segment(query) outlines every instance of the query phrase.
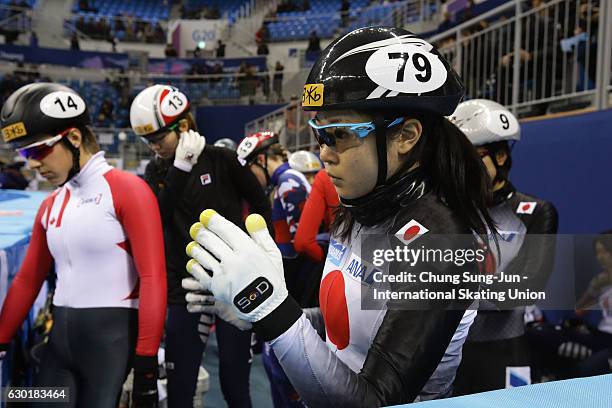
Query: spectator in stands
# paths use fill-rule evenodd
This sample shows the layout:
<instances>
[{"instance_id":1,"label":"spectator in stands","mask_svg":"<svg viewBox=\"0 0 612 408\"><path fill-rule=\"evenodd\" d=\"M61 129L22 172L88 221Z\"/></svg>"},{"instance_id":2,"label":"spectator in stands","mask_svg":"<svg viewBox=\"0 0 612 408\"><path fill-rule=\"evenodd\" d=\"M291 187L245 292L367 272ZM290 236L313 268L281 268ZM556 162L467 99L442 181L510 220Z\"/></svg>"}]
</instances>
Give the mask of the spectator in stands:
<instances>
[{"instance_id":1,"label":"spectator in stands","mask_svg":"<svg viewBox=\"0 0 612 408\"><path fill-rule=\"evenodd\" d=\"M220 63L216 63L213 67L210 73L212 75L219 75L219 76L211 78L211 82L219 82L221 79L220 75L223 75L223 64Z\"/></svg>"},{"instance_id":2,"label":"spectator in stands","mask_svg":"<svg viewBox=\"0 0 612 408\"><path fill-rule=\"evenodd\" d=\"M150 22L145 22L144 25L143 35L146 42L146 43L150 43L154 42L155 34L153 26Z\"/></svg>"},{"instance_id":3,"label":"spectator in stands","mask_svg":"<svg viewBox=\"0 0 612 408\"><path fill-rule=\"evenodd\" d=\"M277 8L277 12L289 12L298 11L298 7L294 4L293 0L282 0L280 4L279 4Z\"/></svg>"},{"instance_id":4,"label":"spectator in stands","mask_svg":"<svg viewBox=\"0 0 612 408\"><path fill-rule=\"evenodd\" d=\"M598 26L599 22L599 6L589 2L580 5L579 12L580 19L578 25L574 31L574 35L585 35L585 41L581 41L578 45L577 50L577 58L581 68L584 72L584 84L582 89L577 89L578 92L587 89L592 89L595 80L597 63L596 64L597 52Z\"/></svg>"},{"instance_id":5,"label":"spectator in stands","mask_svg":"<svg viewBox=\"0 0 612 408\"><path fill-rule=\"evenodd\" d=\"M474 0L468 0L468 4L466 8L460 11L460 16L459 20L461 24L462 23L470 20L475 17L474 6Z\"/></svg>"},{"instance_id":6,"label":"spectator in stands","mask_svg":"<svg viewBox=\"0 0 612 408\"><path fill-rule=\"evenodd\" d=\"M196 74L199 75L208 75L212 73L210 68L209 67L206 63L198 63L200 64L196 64ZM198 79L198 82L208 82L210 78L202 78L202 77Z\"/></svg>"},{"instance_id":7,"label":"spectator in stands","mask_svg":"<svg viewBox=\"0 0 612 408\"><path fill-rule=\"evenodd\" d=\"M255 40L257 44L264 43L268 43L270 39L269 29L268 29L267 25L268 23L264 21L264 22L260 28L256 33L255 36Z\"/></svg>"},{"instance_id":8,"label":"spectator in stands","mask_svg":"<svg viewBox=\"0 0 612 408\"><path fill-rule=\"evenodd\" d=\"M21 82L28 82L29 73L28 69L26 69L23 62L19 62L17 63L17 67L14 71L14 74L17 79Z\"/></svg>"},{"instance_id":9,"label":"spectator in stands","mask_svg":"<svg viewBox=\"0 0 612 408\"><path fill-rule=\"evenodd\" d=\"M96 27L96 23L93 16L90 16L87 20L86 24L85 25L84 33L93 37L95 34Z\"/></svg>"},{"instance_id":10,"label":"spectator in stands","mask_svg":"<svg viewBox=\"0 0 612 408\"><path fill-rule=\"evenodd\" d=\"M30 37L30 46L33 47L38 47L38 39L37 35L33 30Z\"/></svg>"},{"instance_id":11,"label":"spectator in stands","mask_svg":"<svg viewBox=\"0 0 612 408\"><path fill-rule=\"evenodd\" d=\"M450 14L447 9L443 14L443 17L438 27L438 32L442 33L450 29L454 26L454 22L451 19Z\"/></svg>"},{"instance_id":12,"label":"spectator in stands","mask_svg":"<svg viewBox=\"0 0 612 408\"><path fill-rule=\"evenodd\" d=\"M159 21L158 21L155 26L154 31L154 42L157 43L162 43L166 40L166 35Z\"/></svg>"},{"instance_id":13,"label":"spectator in stands","mask_svg":"<svg viewBox=\"0 0 612 408\"><path fill-rule=\"evenodd\" d=\"M283 79L283 73L284 67L280 61L276 61L273 79L273 91L275 94L279 103L283 101L282 91Z\"/></svg>"},{"instance_id":14,"label":"spectator in stands","mask_svg":"<svg viewBox=\"0 0 612 408\"><path fill-rule=\"evenodd\" d=\"M17 40L19 36L19 31L15 30L4 29L3 27L0 27L0 35L4 35L4 43L8 45L14 44Z\"/></svg>"},{"instance_id":15,"label":"spectator in stands","mask_svg":"<svg viewBox=\"0 0 612 408\"><path fill-rule=\"evenodd\" d=\"M136 33L134 21L132 16L128 14L125 18L126 28L126 37L125 35L126 40L130 41L135 39L136 35Z\"/></svg>"},{"instance_id":16,"label":"spectator in stands","mask_svg":"<svg viewBox=\"0 0 612 408\"><path fill-rule=\"evenodd\" d=\"M240 67L238 80L240 95L242 97L246 96L251 98L255 95L258 84L258 80L256 76L255 77L254 67L252 67L243 62Z\"/></svg>"},{"instance_id":17,"label":"spectator in stands","mask_svg":"<svg viewBox=\"0 0 612 408\"><path fill-rule=\"evenodd\" d=\"M612 301L612 230L607 230L593 240L593 247L601 272L594 277L576 304L576 316L567 318L561 325L555 324L542 324L528 328L527 332L538 367L541 372L554 374L556 380L571 378L610 374L612 370L612 317L611 309ZM595 309L601 309L601 319L595 328L582 319L586 313Z\"/></svg>"},{"instance_id":18,"label":"spectator in stands","mask_svg":"<svg viewBox=\"0 0 612 408\"><path fill-rule=\"evenodd\" d=\"M109 99L105 99L102 104L100 111L97 118L96 125L101 126L110 126L113 120L113 115L114 105Z\"/></svg>"},{"instance_id":19,"label":"spectator in stands","mask_svg":"<svg viewBox=\"0 0 612 408\"><path fill-rule=\"evenodd\" d=\"M129 77L125 73L125 68L120 68L118 75L114 75L111 81L111 84L119 95L120 97L120 107L124 108L128 108L130 104L130 95L132 87L131 86Z\"/></svg>"},{"instance_id":20,"label":"spectator in stands","mask_svg":"<svg viewBox=\"0 0 612 408\"><path fill-rule=\"evenodd\" d=\"M12 17L20 13L20 10L17 8L19 7L16 0L12 0L9 4L10 9L9 13L9 17Z\"/></svg>"},{"instance_id":21,"label":"spectator in stands","mask_svg":"<svg viewBox=\"0 0 612 408\"><path fill-rule=\"evenodd\" d=\"M202 52L203 48L203 46L202 42L198 42L200 43L197 43L195 48L193 52L193 58L202 58L203 54Z\"/></svg>"},{"instance_id":22,"label":"spectator in stands","mask_svg":"<svg viewBox=\"0 0 612 408\"><path fill-rule=\"evenodd\" d=\"M24 190L29 186L29 182L21 172L21 170L26 162L20 161L8 164L0 159L0 189L5 189Z\"/></svg>"},{"instance_id":23,"label":"spectator in stands","mask_svg":"<svg viewBox=\"0 0 612 408\"><path fill-rule=\"evenodd\" d=\"M321 51L320 43L320 39L317 34L317 33L314 29L310 34L308 41L308 46L306 52L317 52Z\"/></svg>"},{"instance_id":24,"label":"spectator in stands","mask_svg":"<svg viewBox=\"0 0 612 408\"><path fill-rule=\"evenodd\" d=\"M90 37L94 39L98 39L100 35L101 29L101 23L100 19L96 19L95 17L91 17L90 22L90 26L89 31L86 31L86 34L90 36Z\"/></svg>"},{"instance_id":25,"label":"spectator in stands","mask_svg":"<svg viewBox=\"0 0 612 408\"><path fill-rule=\"evenodd\" d=\"M219 19L221 18L221 14L218 7L215 5L213 6L208 8L208 9L205 15L204 16L205 19Z\"/></svg>"},{"instance_id":26,"label":"spectator in stands","mask_svg":"<svg viewBox=\"0 0 612 408\"><path fill-rule=\"evenodd\" d=\"M136 37L138 40L142 40L144 37L145 25L145 21L139 20L137 22L136 20L135 27Z\"/></svg>"},{"instance_id":27,"label":"spectator in stands","mask_svg":"<svg viewBox=\"0 0 612 408\"><path fill-rule=\"evenodd\" d=\"M86 24L85 21L84 16L80 15L78 19L75 24L76 29L82 32L85 32L86 28Z\"/></svg>"},{"instance_id":28,"label":"spectator in stands","mask_svg":"<svg viewBox=\"0 0 612 408\"><path fill-rule=\"evenodd\" d=\"M260 84L262 88L262 92L264 96L266 101L270 101L270 78L268 73L266 72L267 73L260 74L259 81L260 79Z\"/></svg>"},{"instance_id":29,"label":"spectator in stands","mask_svg":"<svg viewBox=\"0 0 612 408\"><path fill-rule=\"evenodd\" d=\"M167 43L164 52L166 57L177 57L178 55L177 51L171 43Z\"/></svg>"},{"instance_id":30,"label":"spectator in stands","mask_svg":"<svg viewBox=\"0 0 612 408\"><path fill-rule=\"evenodd\" d=\"M518 56L520 60L520 89L519 97L521 101L529 100L536 100L549 97L553 94L557 79L561 78L563 69L562 54L556 33L556 28L549 13L551 8L543 8L537 12L528 15L522 25L522 47ZM511 90L504 84L512 84L513 72L514 65L513 60L515 56L513 52L509 52L500 59L500 72L498 76L501 82L501 88L498 100L507 104L513 102L510 100ZM531 115L541 115L546 113L548 102L533 105ZM531 4L532 8L537 8L543 4L543 0L532 0ZM527 90L533 92L524 95L525 83L527 81ZM510 30L510 39L514 38L514 30Z\"/></svg>"},{"instance_id":31,"label":"spectator in stands","mask_svg":"<svg viewBox=\"0 0 612 408\"><path fill-rule=\"evenodd\" d=\"M310 10L310 4L309 0L303 0L301 8L301 11L306 11Z\"/></svg>"},{"instance_id":32,"label":"spectator in stands","mask_svg":"<svg viewBox=\"0 0 612 408\"><path fill-rule=\"evenodd\" d=\"M116 49L117 43L117 41L114 35L115 34L111 32L106 39L106 41L110 43L112 52L117 52L117 47Z\"/></svg>"},{"instance_id":33,"label":"spectator in stands","mask_svg":"<svg viewBox=\"0 0 612 408\"><path fill-rule=\"evenodd\" d=\"M97 9L90 6L88 2L88 0L80 0L79 3L79 9L80 11L89 12L94 12L94 13L98 11Z\"/></svg>"},{"instance_id":34,"label":"spectator in stands","mask_svg":"<svg viewBox=\"0 0 612 408\"><path fill-rule=\"evenodd\" d=\"M22 84L20 80L13 74L9 72L4 76L0 82L0 106L8 96L15 90L19 88Z\"/></svg>"},{"instance_id":35,"label":"spectator in stands","mask_svg":"<svg viewBox=\"0 0 612 408\"><path fill-rule=\"evenodd\" d=\"M30 64L30 65L27 70L26 78L26 82L37 82L40 78L40 73L38 69L38 66L34 64Z\"/></svg>"},{"instance_id":36,"label":"spectator in stands","mask_svg":"<svg viewBox=\"0 0 612 408\"><path fill-rule=\"evenodd\" d=\"M78 36L76 32L77 31L73 32L71 36L70 47L71 50L76 50L76 51L80 50L80 46Z\"/></svg>"},{"instance_id":37,"label":"spectator in stands","mask_svg":"<svg viewBox=\"0 0 612 408\"><path fill-rule=\"evenodd\" d=\"M216 56L217 58L221 58L225 57L225 51L226 45L223 43L221 39L219 39L217 43Z\"/></svg>"},{"instance_id":38,"label":"spectator in stands","mask_svg":"<svg viewBox=\"0 0 612 408\"><path fill-rule=\"evenodd\" d=\"M102 25L103 29L102 33L103 37L101 38L106 39L107 39L111 36L112 32L111 26L107 19L104 16L101 20L103 24Z\"/></svg>"},{"instance_id":39,"label":"spectator in stands","mask_svg":"<svg viewBox=\"0 0 612 408\"><path fill-rule=\"evenodd\" d=\"M277 10L271 9L264 17L263 25L264 24L266 24L272 21L275 21L276 19Z\"/></svg>"},{"instance_id":40,"label":"spectator in stands","mask_svg":"<svg viewBox=\"0 0 612 408\"><path fill-rule=\"evenodd\" d=\"M268 55L269 53L269 49L266 42L260 42L257 49L257 55Z\"/></svg>"},{"instance_id":41,"label":"spectator in stands","mask_svg":"<svg viewBox=\"0 0 612 408\"><path fill-rule=\"evenodd\" d=\"M197 75L198 75L197 68L196 64L192 64L190 69L188 73L187 72L188 77L186 78L186 82L189 83L194 83L202 81L200 80L201 79L194 76Z\"/></svg>"},{"instance_id":42,"label":"spectator in stands","mask_svg":"<svg viewBox=\"0 0 612 408\"><path fill-rule=\"evenodd\" d=\"M126 30L125 23L122 16L119 14L115 19L114 30L116 34L120 33L121 32L126 32L124 31Z\"/></svg>"},{"instance_id":43,"label":"spectator in stands","mask_svg":"<svg viewBox=\"0 0 612 408\"><path fill-rule=\"evenodd\" d=\"M341 26L343 27L348 27L349 17L350 4L349 0L342 0L340 9L341 17Z\"/></svg>"},{"instance_id":44,"label":"spectator in stands","mask_svg":"<svg viewBox=\"0 0 612 408\"><path fill-rule=\"evenodd\" d=\"M206 6L202 6L197 14L198 19L206 19L208 18L209 10L208 6L204 5Z\"/></svg>"}]
</instances>

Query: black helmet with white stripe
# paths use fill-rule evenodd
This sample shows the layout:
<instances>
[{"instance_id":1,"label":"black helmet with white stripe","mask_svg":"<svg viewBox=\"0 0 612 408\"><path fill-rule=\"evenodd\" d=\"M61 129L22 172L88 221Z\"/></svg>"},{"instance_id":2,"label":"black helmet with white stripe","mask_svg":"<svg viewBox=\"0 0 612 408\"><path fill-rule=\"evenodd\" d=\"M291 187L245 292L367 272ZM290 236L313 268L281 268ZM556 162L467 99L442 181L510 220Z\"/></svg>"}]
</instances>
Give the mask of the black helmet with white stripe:
<instances>
[{"instance_id":1,"label":"black helmet with white stripe","mask_svg":"<svg viewBox=\"0 0 612 408\"><path fill-rule=\"evenodd\" d=\"M302 103L303 109L318 111L344 109L381 109L430 111L446 116L452 113L463 96L464 87L458 75L432 44L401 28L387 27L367 27L355 30L339 38L325 49L311 70L304 88Z\"/></svg>"},{"instance_id":2,"label":"black helmet with white stripe","mask_svg":"<svg viewBox=\"0 0 612 408\"><path fill-rule=\"evenodd\" d=\"M85 101L72 89L64 85L53 83L32 83L21 87L10 95L3 105L0 115L0 124L2 129L3 141L11 148L17 149L37 142L42 139L59 133L70 127L84 127L90 124L90 118Z\"/></svg>"}]
</instances>

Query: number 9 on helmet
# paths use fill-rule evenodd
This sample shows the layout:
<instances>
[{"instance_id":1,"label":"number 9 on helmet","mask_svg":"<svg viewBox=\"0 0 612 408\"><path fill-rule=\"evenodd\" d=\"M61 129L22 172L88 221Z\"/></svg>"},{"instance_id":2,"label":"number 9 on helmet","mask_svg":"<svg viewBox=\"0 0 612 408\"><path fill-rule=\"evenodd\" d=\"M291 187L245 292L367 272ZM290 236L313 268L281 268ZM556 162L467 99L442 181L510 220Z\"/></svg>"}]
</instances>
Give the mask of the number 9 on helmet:
<instances>
[{"instance_id":1,"label":"number 9 on helmet","mask_svg":"<svg viewBox=\"0 0 612 408\"><path fill-rule=\"evenodd\" d=\"M473 99L459 104L456 110L449 118L469 139L473 145L478 146L503 141L516 141L520 140L520 124L514 115L507 109L496 102L484 99Z\"/></svg>"}]
</instances>

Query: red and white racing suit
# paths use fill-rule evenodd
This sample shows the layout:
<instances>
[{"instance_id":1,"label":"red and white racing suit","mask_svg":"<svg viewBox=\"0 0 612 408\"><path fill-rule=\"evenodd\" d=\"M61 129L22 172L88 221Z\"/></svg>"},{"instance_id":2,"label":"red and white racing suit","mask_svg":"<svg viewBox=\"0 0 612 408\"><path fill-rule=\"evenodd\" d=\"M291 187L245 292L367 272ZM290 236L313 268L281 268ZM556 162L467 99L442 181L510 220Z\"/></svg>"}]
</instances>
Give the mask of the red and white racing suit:
<instances>
[{"instance_id":1,"label":"red and white racing suit","mask_svg":"<svg viewBox=\"0 0 612 408\"><path fill-rule=\"evenodd\" d=\"M146 183L133 175L113 168L105 161L103 152L99 152L90 159L77 175L43 201L35 218L31 240L23 263L9 290L0 315L0 343L9 343L26 316L53 265L57 276L57 284L53 301L54 306L77 309L96 308L123 308L138 309L138 338L136 353L145 356L156 356L163 329L166 306L166 276L162 230L157 201Z\"/></svg>"}]
</instances>

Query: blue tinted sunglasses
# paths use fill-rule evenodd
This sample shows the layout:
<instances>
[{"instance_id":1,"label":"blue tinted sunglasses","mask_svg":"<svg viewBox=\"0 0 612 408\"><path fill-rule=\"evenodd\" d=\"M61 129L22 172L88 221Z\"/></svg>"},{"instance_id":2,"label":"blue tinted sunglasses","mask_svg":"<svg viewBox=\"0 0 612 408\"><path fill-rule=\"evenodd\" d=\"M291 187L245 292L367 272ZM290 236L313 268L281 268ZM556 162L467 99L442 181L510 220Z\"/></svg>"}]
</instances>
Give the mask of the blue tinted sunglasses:
<instances>
[{"instance_id":1,"label":"blue tinted sunglasses","mask_svg":"<svg viewBox=\"0 0 612 408\"><path fill-rule=\"evenodd\" d=\"M319 145L325 145L332 147L336 145L336 136L335 132L328 131L329 128L342 128L342 130L351 132L359 138L364 138L370 134L371 132L375 130L375 126L374 122L350 123L335 123L324 125L317 125L314 118L308 121L308 125L312 128L314 136ZM394 120L384 121L389 124L385 127L390 128L404 122L405 118L401 117Z\"/></svg>"}]
</instances>

